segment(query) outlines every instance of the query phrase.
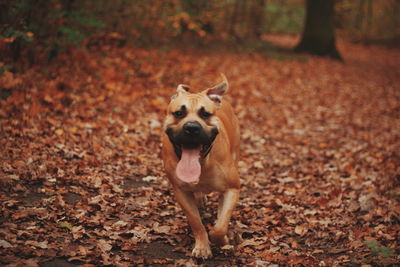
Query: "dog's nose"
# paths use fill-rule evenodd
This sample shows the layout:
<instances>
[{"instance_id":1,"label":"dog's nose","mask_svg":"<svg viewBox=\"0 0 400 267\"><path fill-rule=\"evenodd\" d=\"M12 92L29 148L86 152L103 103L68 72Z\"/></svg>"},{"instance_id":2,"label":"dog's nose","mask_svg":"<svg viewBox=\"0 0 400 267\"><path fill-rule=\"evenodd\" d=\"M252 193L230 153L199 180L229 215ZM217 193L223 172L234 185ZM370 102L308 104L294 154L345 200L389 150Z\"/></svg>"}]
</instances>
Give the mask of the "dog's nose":
<instances>
[{"instance_id":1,"label":"dog's nose","mask_svg":"<svg viewBox=\"0 0 400 267\"><path fill-rule=\"evenodd\" d=\"M183 128L186 134L191 135L198 135L200 132L202 128L201 124L197 122L188 122L184 124Z\"/></svg>"}]
</instances>

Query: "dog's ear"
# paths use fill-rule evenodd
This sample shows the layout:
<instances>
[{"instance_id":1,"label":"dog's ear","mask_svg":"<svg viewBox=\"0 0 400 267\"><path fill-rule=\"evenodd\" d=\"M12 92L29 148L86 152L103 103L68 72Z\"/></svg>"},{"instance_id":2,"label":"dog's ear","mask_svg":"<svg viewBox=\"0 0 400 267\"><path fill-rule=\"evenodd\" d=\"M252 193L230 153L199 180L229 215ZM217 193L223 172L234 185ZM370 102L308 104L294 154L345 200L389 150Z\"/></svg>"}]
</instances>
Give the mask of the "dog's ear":
<instances>
[{"instance_id":1,"label":"dog's ear","mask_svg":"<svg viewBox=\"0 0 400 267\"><path fill-rule=\"evenodd\" d=\"M221 74L223 81L219 84L211 88L207 89L206 88L206 93L209 98L214 102L217 104L220 104L222 99L222 96L227 92L229 87L228 82L224 74L221 73Z\"/></svg>"},{"instance_id":2,"label":"dog's ear","mask_svg":"<svg viewBox=\"0 0 400 267\"><path fill-rule=\"evenodd\" d=\"M184 92L188 92L190 89L191 88L187 85L183 84L179 84L176 91L178 92L176 93Z\"/></svg>"},{"instance_id":3,"label":"dog's ear","mask_svg":"<svg viewBox=\"0 0 400 267\"><path fill-rule=\"evenodd\" d=\"M180 93L184 92L188 92L190 89L191 88L187 85L181 84L179 84L176 90L176 94L174 94L171 98L171 100L174 100Z\"/></svg>"}]
</instances>

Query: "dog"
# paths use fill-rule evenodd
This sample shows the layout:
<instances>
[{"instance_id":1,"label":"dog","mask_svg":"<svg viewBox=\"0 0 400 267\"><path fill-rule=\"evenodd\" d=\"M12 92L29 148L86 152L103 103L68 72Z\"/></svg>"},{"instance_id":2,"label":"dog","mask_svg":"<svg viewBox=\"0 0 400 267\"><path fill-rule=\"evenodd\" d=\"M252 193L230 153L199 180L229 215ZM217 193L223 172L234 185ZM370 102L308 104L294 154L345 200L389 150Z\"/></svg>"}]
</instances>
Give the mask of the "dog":
<instances>
[{"instance_id":1,"label":"dog","mask_svg":"<svg viewBox=\"0 0 400 267\"><path fill-rule=\"evenodd\" d=\"M195 244L192 253L192 257L206 259L212 257L212 252L210 247L209 236L212 243L220 246L227 245L229 241L227 237L228 226L233 211L239 199L240 185L240 180L238 172L238 162L240 138L239 124L232 107L223 97L228 90L228 83L226 77L221 73L223 80L220 84L199 93L189 93L189 86L181 84L177 87L176 94L172 97L167 109L167 113L164 124L162 155L163 162L166 173L172 187L176 199L186 216L195 238ZM202 222L198 208L204 205L204 195L211 192L219 192L220 196L217 214L217 219L208 236L206 229Z\"/></svg>"}]
</instances>

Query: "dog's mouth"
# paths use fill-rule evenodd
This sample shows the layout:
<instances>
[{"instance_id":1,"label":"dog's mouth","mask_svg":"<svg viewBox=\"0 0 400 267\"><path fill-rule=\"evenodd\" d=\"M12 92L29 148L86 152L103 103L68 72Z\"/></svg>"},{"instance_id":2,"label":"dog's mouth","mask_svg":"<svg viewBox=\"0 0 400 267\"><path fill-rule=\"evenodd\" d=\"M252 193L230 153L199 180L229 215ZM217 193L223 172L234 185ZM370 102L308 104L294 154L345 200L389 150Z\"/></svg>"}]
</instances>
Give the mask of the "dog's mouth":
<instances>
[{"instance_id":1,"label":"dog's mouth","mask_svg":"<svg viewBox=\"0 0 400 267\"><path fill-rule=\"evenodd\" d=\"M179 161L176 168L176 174L179 179L187 183L198 184L201 173L201 166L205 159L212 149L213 143L219 131L216 128L211 131L211 135L206 138L198 139L180 138L180 136L176 137L173 134L172 130L167 130L166 132L170 140L173 145L175 153Z\"/></svg>"},{"instance_id":2,"label":"dog's mouth","mask_svg":"<svg viewBox=\"0 0 400 267\"><path fill-rule=\"evenodd\" d=\"M185 146L173 143L175 152L175 153L180 161L181 160L183 151L189 151L191 150L196 151L198 152L200 161L203 161L207 156L211 150L212 148L212 143L210 144L206 144L195 146Z\"/></svg>"},{"instance_id":3,"label":"dog's mouth","mask_svg":"<svg viewBox=\"0 0 400 267\"><path fill-rule=\"evenodd\" d=\"M199 159L204 160L210 152L212 148L214 141L219 132L217 128L213 128L209 135L203 134L197 138L193 138L180 134L174 135L173 129L169 128L165 131L168 137L174 148L175 153L179 160L182 156L182 151L189 150L195 150L199 152Z\"/></svg>"}]
</instances>

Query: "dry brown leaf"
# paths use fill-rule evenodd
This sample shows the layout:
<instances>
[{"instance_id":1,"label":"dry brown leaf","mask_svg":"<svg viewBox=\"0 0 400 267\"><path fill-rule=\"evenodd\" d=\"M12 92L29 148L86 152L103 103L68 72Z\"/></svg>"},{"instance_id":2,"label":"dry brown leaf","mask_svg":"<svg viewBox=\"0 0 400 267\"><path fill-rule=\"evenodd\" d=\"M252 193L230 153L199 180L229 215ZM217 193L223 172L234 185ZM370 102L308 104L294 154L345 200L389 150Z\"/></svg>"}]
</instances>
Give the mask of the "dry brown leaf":
<instances>
[{"instance_id":1,"label":"dry brown leaf","mask_svg":"<svg viewBox=\"0 0 400 267\"><path fill-rule=\"evenodd\" d=\"M296 234L300 235L301 236L305 235L308 232L308 228L306 224L301 224L303 225L297 225L294 230Z\"/></svg>"}]
</instances>

